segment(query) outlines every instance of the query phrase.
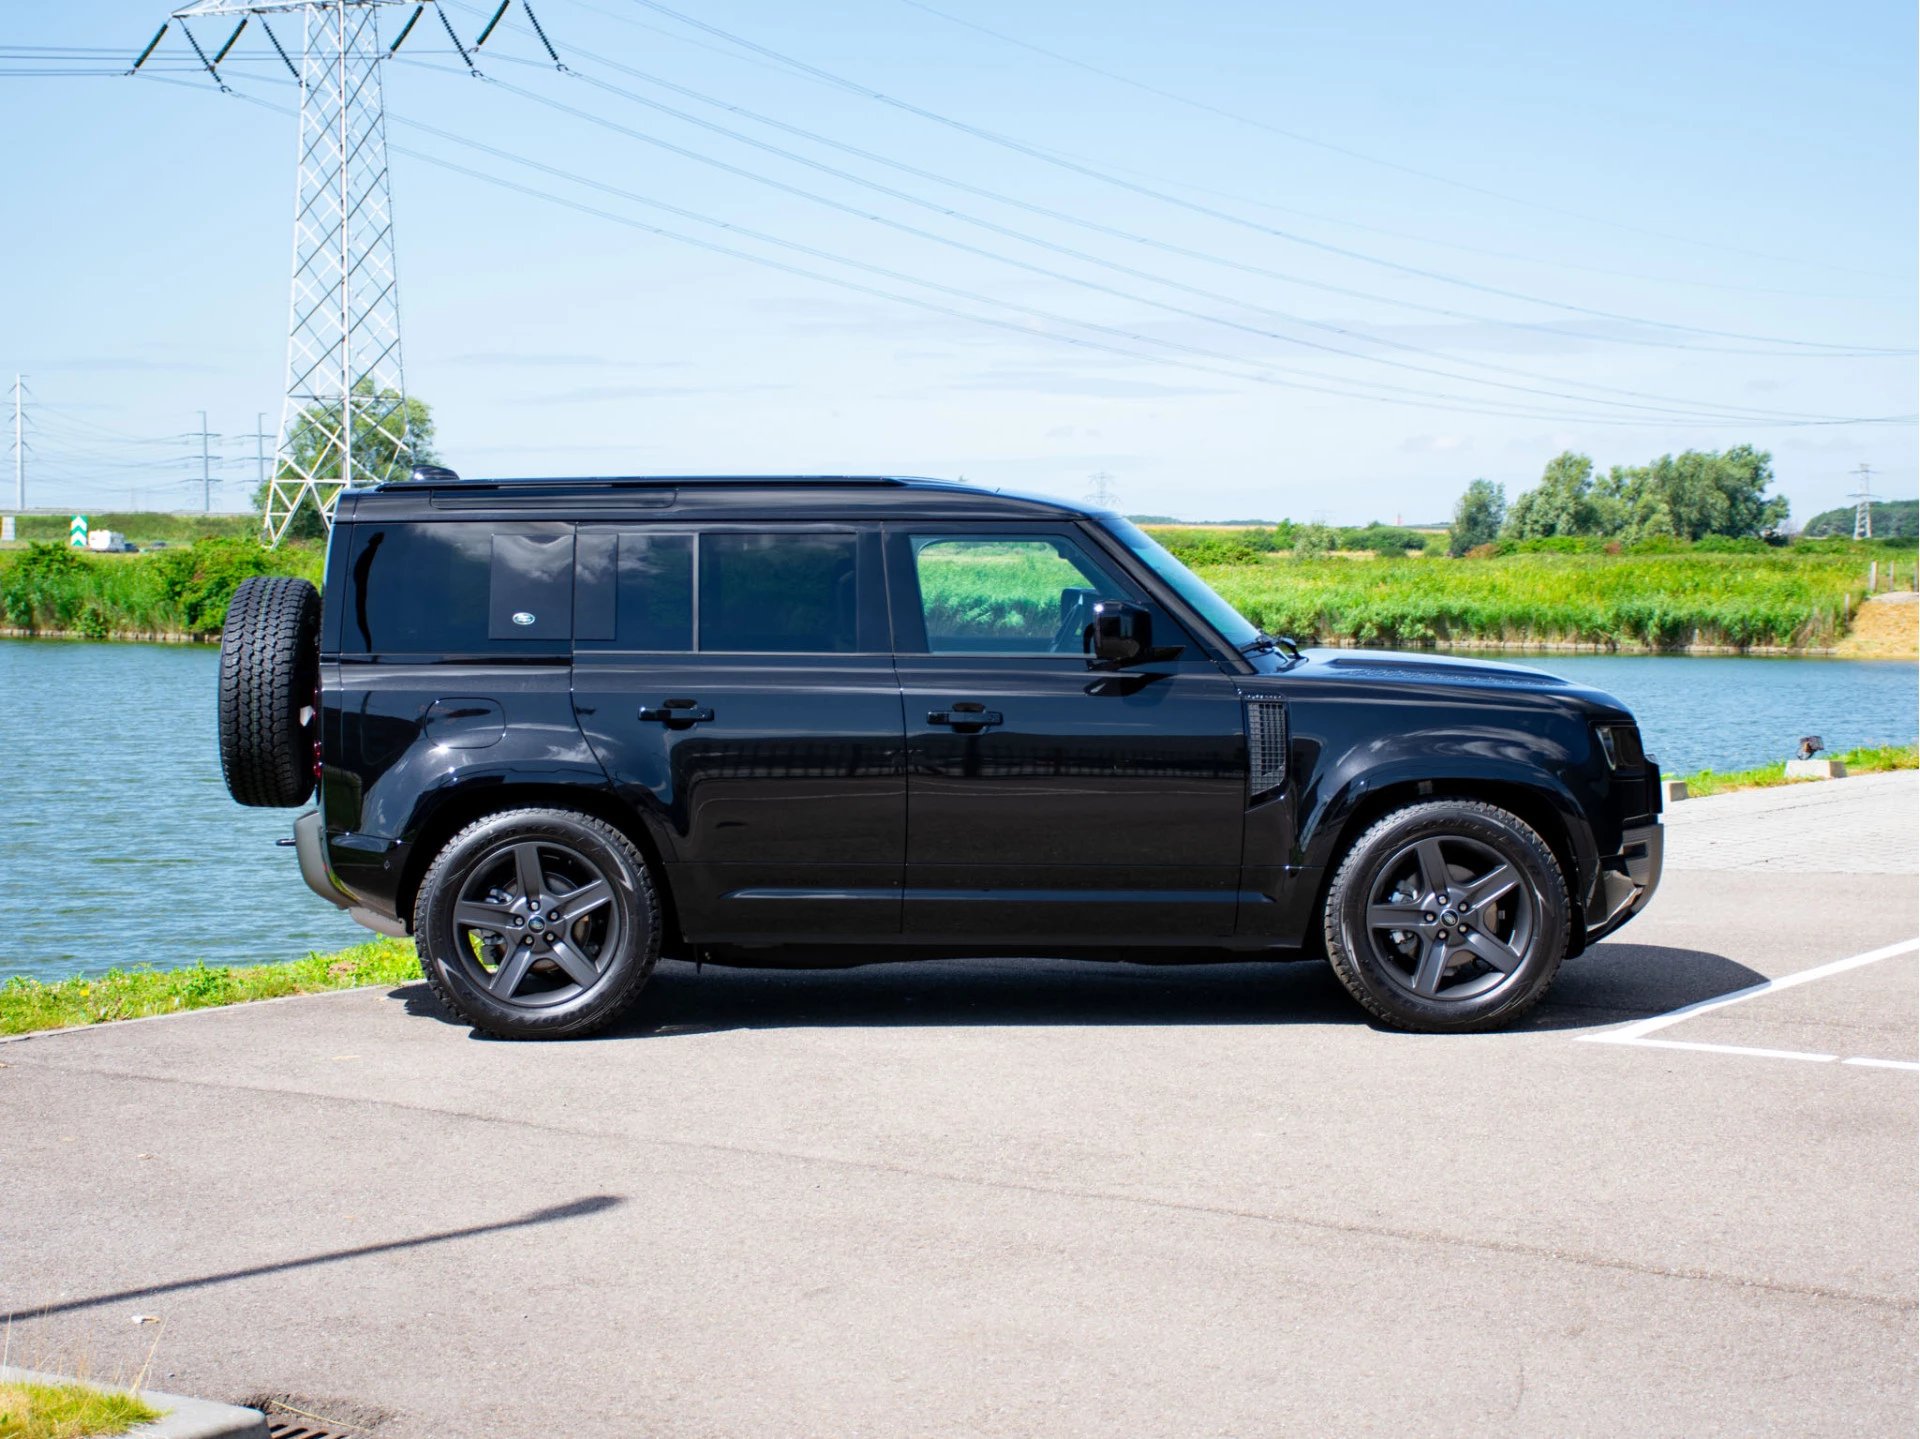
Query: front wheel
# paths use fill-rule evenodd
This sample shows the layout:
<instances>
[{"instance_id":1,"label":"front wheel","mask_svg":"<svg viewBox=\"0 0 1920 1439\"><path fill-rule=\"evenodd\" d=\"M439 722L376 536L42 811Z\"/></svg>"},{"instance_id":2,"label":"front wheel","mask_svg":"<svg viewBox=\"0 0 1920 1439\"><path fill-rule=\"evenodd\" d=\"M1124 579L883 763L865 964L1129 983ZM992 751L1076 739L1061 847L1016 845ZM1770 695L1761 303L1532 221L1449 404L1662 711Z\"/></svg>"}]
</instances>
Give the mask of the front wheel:
<instances>
[{"instance_id":1,"label":"front wheel","mask_svg":"<svg viewBox=\"0 0 1920 1439\"><path fill-rule=\"evenodd\" d=\"M1343 985L1372 1014L1395 1027L1426 1032L1464 1032L1494 1028L1513 1020L1543 997L1564 958L1569 936L1570 904L1558 861L1540 835L1517 816L1492 805L1468 800L1439 800L1405 806L1369 827L1347 853L1329 890L1324 919L1328 956Z\"/></svg>"},{"instance_id":2,"label":"front wheel","mask_svg":"<svg viewBox=\"0 0 1920 1439\"><path fill-rule=\"evenodd\" d=\"M422 882L414 912L416 942L426 980L444 1005L474 1028L504 1039L576 1038L612 1022L634 1001L658 959L661 935L659 909L644 859L625 835L598 818L567 810L524 809L502 812L477 821L454 836L436 857Z\"/></svg>"}]
</instances>

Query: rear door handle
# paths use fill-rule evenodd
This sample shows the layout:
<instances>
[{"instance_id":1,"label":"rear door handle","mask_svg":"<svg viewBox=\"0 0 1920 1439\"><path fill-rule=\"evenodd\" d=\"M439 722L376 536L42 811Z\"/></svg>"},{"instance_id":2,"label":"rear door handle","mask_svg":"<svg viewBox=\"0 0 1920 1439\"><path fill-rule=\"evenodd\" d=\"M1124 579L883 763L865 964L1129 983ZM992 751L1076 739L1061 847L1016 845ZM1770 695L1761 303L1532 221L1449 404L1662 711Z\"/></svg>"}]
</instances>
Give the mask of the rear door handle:
<instances>
[{"instance_id":1,"label":"rear door handle","mask_svg":"<svg viewBox=\"0 0 1920 1439\"><path fill-rule=\"evenodd\" d=\"M696 701L689 699L668 699L660 707L640 706L636 716L640 721L659 722L670 726L687 725L715 720L715 711L710 707L699 706Z\"/></svg>"},{"instance_id":2,"label":"rear door handle","mask_svg":"<svg viewBox=\"0 0 1920 1439\"><path fill-rule=\"evenodd\" d=\"M973 706L928 712L927 724L951 727L960 732L976 731L1004 724L1004 716L999 712Z\"/></svg>"}]
</instances>

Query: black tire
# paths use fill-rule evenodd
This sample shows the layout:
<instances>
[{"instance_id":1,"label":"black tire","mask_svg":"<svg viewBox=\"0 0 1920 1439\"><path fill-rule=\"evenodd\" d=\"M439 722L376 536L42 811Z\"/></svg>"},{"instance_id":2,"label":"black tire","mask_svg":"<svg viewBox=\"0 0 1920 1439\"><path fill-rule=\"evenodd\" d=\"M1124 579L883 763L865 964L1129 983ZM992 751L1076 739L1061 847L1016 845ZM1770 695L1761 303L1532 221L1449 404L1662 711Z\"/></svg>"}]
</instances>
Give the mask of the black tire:
<instances>
[{"instance_id":1,"label":"black tire","mask_svg":"<svg viewBox=\"0 0 1920 1439\"><path fill-rule=\"evenodd\" d=\"M309 581L290 577L252 577L239 584L226 613L222 634L218 715L222 773L231 796L244 806L293 807L307 801L315 786L321 602L318 592Z\"/></svg>"},{"instance_id":2,"label":"black tire","mask_svg":"<svg viewBox=\"0 0 1920 1439\"><path fill-rule=\"evenodd\" d=\"M1542 836L1515 815L1485 802L1442 799L1405 806L1374 823L1346 852L1328 892L1324 916L1325 943L1332 968L1350 993L1374 1017L1397 1028L1432 1033L1484 1031L1509 1023L1537 1003L1549 988L1567 951L1571 909L1560 865Z\"/></svg>"},{"instance_id":3,"label":"black tire","mask_svg":"<svg viewBox=\"0 0 1920 1439\"><path fill-rule=\"evenodd\" d=\"M614 1021L634 1002L658 960L661 940L660 910L645 860L626 836L598 818L565 809L503 810L459 831L436 856L421 883L414 910L414 933L424 976L441 1003L474 1029L506 1039L558 1039L584 1036Z\"/></svg>"}]
</instances>

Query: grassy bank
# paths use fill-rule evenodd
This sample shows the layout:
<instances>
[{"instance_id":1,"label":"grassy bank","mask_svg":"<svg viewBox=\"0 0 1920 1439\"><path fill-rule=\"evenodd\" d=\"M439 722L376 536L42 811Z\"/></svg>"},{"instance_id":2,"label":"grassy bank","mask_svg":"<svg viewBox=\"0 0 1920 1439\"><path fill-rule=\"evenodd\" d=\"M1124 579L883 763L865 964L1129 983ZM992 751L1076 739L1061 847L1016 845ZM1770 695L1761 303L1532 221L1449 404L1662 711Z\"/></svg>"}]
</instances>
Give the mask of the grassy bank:
<instances>
[{"instance_id":1,"label":"grassy bank","mask_svg":"<svg viewBox=\"0 0 1920 1439\"><path fill-rule=\"evenodd\" d=\"M76 1383L45 1384L20 1382L0 1384L0 1439L90 1439L94 1436L113 1436L160 1419L163 1413L147 1404L134 1393L102 1390Z\"/></svg>"},{"instance_id":2,"label":"grassy bank","mask_svg":"<svg viewBox=\"0 0 1920 1439\"><path fill-rule=\"evenodd\" d=\"M1581 647L1635 651L1706 649L1827 650L1842 640L1867 591L1869 564L1877 562L1882 588L1893 570L1910 583L1912 551L1830 540L1808 545L1629 553L1535 551L1451 560L1431 554L1309 557L1255 548L1231 531L1155 530L1256 625L1306 641L1377 646ZM286 573L318 580L323 555L317 546L293 545L267 552L250 538L209 538L149 555L88 554L45 543L0 553L0 627L18 633L137 638L215 636L234 587L249 574ZM1039 563L1067 573L1061 583L1079 582L1063 563L1011 555L967 560L991 574L929 574L929 599L965 607L963 631L981 633L1044 622L1024 611L1048 587L1029 572Z\"/></svg>"},{"instance_id":3,"label":"grassy bank","mask_svg":"<svg viewBox=\"0 0 1920 1439\"><path fill-rule=\"evenodd\" d=\"M115 970L103 975L43 982L18 976L0 985L0 1034L19 1034L368 985L406 983L419 979L418 958L411 941L378 938L331 955L312 954L293 962L241 967Z\"/></svg>"},{"instance_id":4,"label":"grassy bank","mask_svg":"<svg viewBox=\"0 0 1920 1439\"><path fill-rule=\"evenodd\" d=\"M205 538L254 538L260 533L261 523L257 515L190 512L86 512L90 531L114 531L141 545L162 541L173 544ZM22 541L51 541L64 544L68 540L71 515L19 515L16 520L18 538Z\"/></svg>"},{"instance_id":5,"label":"grassy bank","mask_svg":"<svg viewBox=\"0 0 1920 1439\"><path fill-rule=\"evenodd\" d=\"M1701 771L1693 774L1665 776L1685 780L1691 798L1739 790L1811 782L1787 778L1784 760L1779 762L1751 769L1731 772ZM1876 746L1852 749L1831 756L1844 764L1849 776L1920 768L1920 745Z\"/></svg>"},{"instance_id":6,"label":"grassy bank","mask_svg":"<svg viewBox=\"0 0 1920 1439\"><path fill-rule=\"evenodd\" d=\"M1383 558L1260 556L1251 562L1198 565L1199 574L1261 628L1323 643L1415 647L1439 645L1574 646L1650 651L1702 648L1824 649L1838 642L1866 589L1867 561L1850 553L1786 551L1636 555L1528 553L1455 560L1426 556Z\"/></svg>"},{"instance_id":7,"label":"grassy bank","mask_svg":"<svg viewBox=\"0 0 1920 1439\"><path fill-rule=\"evenodd\" d=\"M232 592L245 577L261 574L292 574L318 581L322 555L318 548L296 545L269 552L250 538L205 539L156 553L128 555L92 554L45 542L0 554L0 625L14 632L98 638L210 637L218 633Z\"/></svg>"}]
</instances>

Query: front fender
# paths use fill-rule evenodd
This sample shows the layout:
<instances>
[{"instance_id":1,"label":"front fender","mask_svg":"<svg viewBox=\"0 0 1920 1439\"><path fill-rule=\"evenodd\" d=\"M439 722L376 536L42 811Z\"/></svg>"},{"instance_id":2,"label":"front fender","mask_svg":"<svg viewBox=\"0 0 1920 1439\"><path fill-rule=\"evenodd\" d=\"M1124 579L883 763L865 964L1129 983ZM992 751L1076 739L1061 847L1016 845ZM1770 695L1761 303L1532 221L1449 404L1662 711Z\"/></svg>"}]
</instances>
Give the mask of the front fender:
<instances>
[{"instance_id":1,"label":"front fender","mask_svg":"<svg viewBox=\"0 0 1920 1439\"><path fill-rule=\"evenodd\" d=\"M1550 843L1563 838L1574 872L1567 877L1575 906L1583 904L1598 872L1598 850L1588 815L1566 773L1584 757L1569 753L1532 727L1505 729L1481 715L1471 725L1441 724L1396 734L1375 734L1331 753L1324 747L1302 787L1296 845L1298 862L1329 873L1355 835L1355 817L1375 811L1372 801L1384 794L1422 794L1519 792L1555 818L1560 834L1547 836Z\"/></svg>"}]
</instances>

